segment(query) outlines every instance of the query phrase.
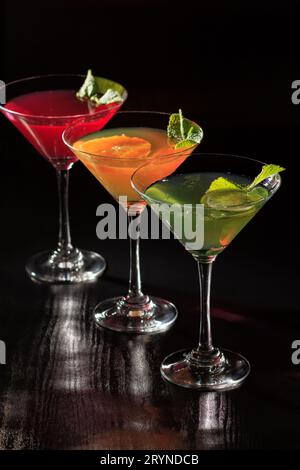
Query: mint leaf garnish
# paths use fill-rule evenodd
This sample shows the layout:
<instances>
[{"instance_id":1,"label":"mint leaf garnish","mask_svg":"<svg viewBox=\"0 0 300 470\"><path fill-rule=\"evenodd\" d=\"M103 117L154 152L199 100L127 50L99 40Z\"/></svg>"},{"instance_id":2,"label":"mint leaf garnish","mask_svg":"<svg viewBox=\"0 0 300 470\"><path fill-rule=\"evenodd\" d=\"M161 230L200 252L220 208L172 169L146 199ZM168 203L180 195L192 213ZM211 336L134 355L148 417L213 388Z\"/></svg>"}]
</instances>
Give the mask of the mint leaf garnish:
<instances>
[{"instance_id":1,"label":"mint leaf garnish","mask_svg":"<svg viewBox=\"0 0 300 470\"><path fill-rule=\"evenodd\" d=\"M117 83L110 80L99 77L94 77L91 70L88 70L87 75L83 84L79 90L76 94L77 98L83 100L87 100L91 102L94 106L98 106L102 104L110 104L110 103L123 101L122 94L124 90L122 86Z\"/></svg>"},{"instance_id":2,"label":"mint leaf garnish","mask_svg":"<svg viewBox=\"0 0 300 470\"><path fill-rule=\"evenodd\" d=\"M93 95L97 93L97 89L94 77L91 70L89 69L86 76L84 83L76 94L77 98L82 99L90 99Z\"/></svg>"},{"instance_id":3,"label":"mint leaf garnish","mask_svg":"<svg viewBox=\"0 0 300 470\"><path fill-rule=\"evenodd\" d=\"M212 192L215 191L229 191L236 190L243 191L244 188L242 186L235 183L223 177L218 177L218 178L212 181L208 189L201 198L201 203L204 203L207 194Z\"/></svg>"},{"instance_id":4,"label":"mint leaf garnish","mask_svg":"<svg viewBox=\"0 0 300 470\"><path fill-rule=\"evenodd\" d=\"M218 190L243 190L243 186L235 183L223 177L219 177L213 181L211 182L209 189L205 193Z\"/></svg>"},{"instance_id":5,"label":"mint leaf garnish","mask_svg":"<svg viewBox=\"0 0 300 470\"><path fill-rule=\"evenodd\" d=\"M102 95L98 93L97 93L91 97L91 101L96 105L106 104L110 104L110 103L122 101L122 99L120 95L117 91L110 89L109 89Z\"/></svg>"},{"instance_id":6,"label":"mint leaf garnish","mask_svg":"<svg viewBox=\"0 0 300 470\"><path fill-rule=\"evenodd\" d=\"M280 172L285 170L286 169L278 165L273 164L269 164L263 166L261 171L258 176L254 179L252 183L246 187L246 190L249 191L266 179Z\"/></svg>"},{"instance_id":7,"label":"mint leaf garnish","mask_svg":"<svg viewBox=\"0 0 300 470\"><path fill-rule=\"evenodd\" d=\"M191 147L196 145L195 141L193 140L192 140L187 139L179 142L175 145L175 149L183 148L187 147Z\"/></svg>"},{"instance_id":8,"label":"mint leaf garnish","mask_svg":"<svg viewBox=\"0 0 300 470\"><path fill-rule=\"evenodd\" d=\"M193 146L200 143L203 137L203 132L200 126L197 125L191 121L183 117L181 109L179 109L179 112L171 115L169 121L167 130L168 138L171 140L176 142L175 149Z\"/></svg>"},{"instance_id":9,"label":"mint leaf garnish","mask_svg":"<svg viewBox=\"0 0 300 470\"><path fill-rule=\"evenodd\" d=\"M216 191L237 190L239 191L250 192L263 181L268 178L286 169L278 165L273 164L269 164L263 166L261 171L258 176L256 176L252 183L248 185L240 185L233 182L223 177L220 177L214 180L210 185L208 189L202 197L201 202L203 201L205 197L209 192Z\"/></svg>"}]
</instances>

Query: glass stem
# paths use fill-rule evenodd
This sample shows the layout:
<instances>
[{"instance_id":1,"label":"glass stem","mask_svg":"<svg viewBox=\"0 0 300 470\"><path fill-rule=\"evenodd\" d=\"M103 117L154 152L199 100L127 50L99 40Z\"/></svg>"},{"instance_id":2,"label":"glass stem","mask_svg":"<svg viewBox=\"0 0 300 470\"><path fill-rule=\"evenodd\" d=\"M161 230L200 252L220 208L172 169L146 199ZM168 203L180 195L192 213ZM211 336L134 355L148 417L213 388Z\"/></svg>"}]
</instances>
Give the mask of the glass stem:
<instances>
[{"instance_id":1,"label":"glass stem","mask_svg":"<svg viewBox=\"0 0 300 470\"><path fill-rule=\"evenodd\" d=\"M72 250L74 249L71 242L70 228L69 217L68 198L69 190L69 170L56 170L57 176L58 189L59 203L59 231L58 250L61 254L65 255L69 255Z\"/></svg>"},{"instance_id":2,"label":"glass stem","mask_svg":"<svg viewBox=\"0 0 300 470\"><path fill-rule=\"evenodd\" d=\"M142 292L141 287L140 259L140 252L139 248L140 236L140 228L141 218L140 214L136 215L128 215L129 229L130 233L129 241L130 239L130 266L129 285L129 289L126 298L127 301L134 304L144 304L146 299Z\"/></svg>"},{"instance_id":3,"label":"glass stem","mask_svg":"<svg viewBox=\"0 0 300 470\"><path fill-rule=\"evenodd\" d=\"M213 256L197 261L198 266L200 290L200 327L199 342L198 346L189 353L186 358L192 368L196 368L198 372L209 373L217 372L223 370L225 363L225 359L223 353L217 348L213 348L212 340L210 318L210 298L211 282L212 262L215 260Z\"/></svg>"},{"instance_id":4,"label":"glass stem","mask_svg":"<svg viewBox=\"0 0 300 470\"><path fill-rule=\"evenodd\" d=\"M213 350L212 341L211 329L210 314L210 301L211 281L212 265L212 261L207 262L197 261L198 271L199 275L200 295L200 327L199 342L197 350L199 351L208 352Z\"/></svg>"}]
</instances>

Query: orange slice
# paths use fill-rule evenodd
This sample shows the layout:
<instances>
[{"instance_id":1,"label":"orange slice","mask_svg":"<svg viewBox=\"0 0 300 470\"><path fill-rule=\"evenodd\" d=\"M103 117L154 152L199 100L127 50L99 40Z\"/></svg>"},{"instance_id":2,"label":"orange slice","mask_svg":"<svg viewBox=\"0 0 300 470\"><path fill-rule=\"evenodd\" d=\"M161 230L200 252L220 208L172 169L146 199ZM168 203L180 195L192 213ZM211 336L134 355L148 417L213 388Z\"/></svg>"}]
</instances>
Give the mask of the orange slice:
<instances>
[{"instance_id":1,"label":"orange slice","mask_svg":"<svg viewBox=\"0 0 300 470\"><path fill-rule=\"evenodd\" d=\"M113 157L133 158L138 157L144 157L148 156L151 150L151 143L144 139L137 137L130 137L123 134L122 135L118 135L106 137L101 137L85 141L80 140L75 143L74 147L84 152L90 153L94 155Z\"/></svg>"}]
</instances>

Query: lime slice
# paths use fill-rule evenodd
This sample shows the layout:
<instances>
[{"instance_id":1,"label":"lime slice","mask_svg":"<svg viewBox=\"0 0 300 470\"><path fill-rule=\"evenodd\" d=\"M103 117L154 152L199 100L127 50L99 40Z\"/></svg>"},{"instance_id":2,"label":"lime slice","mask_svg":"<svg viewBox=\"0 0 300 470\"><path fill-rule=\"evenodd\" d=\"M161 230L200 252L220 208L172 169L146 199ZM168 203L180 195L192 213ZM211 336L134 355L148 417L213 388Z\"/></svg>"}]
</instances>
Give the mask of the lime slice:
<instances>
[{"instance_id":1,"label":"lime slice","mask_svg":"<svg viewBox=\"0 0 300 470\"><path fill-rule=\"evenodd\" d=\"M266 188L258 187L249 192L246 192L242 190L232 189L211 191L205 194L201 201L204 205L212 209L219 210L229 210L234 211L249 210L256 203L265 199L268 195Z\"/></svg>"}]
</instances>

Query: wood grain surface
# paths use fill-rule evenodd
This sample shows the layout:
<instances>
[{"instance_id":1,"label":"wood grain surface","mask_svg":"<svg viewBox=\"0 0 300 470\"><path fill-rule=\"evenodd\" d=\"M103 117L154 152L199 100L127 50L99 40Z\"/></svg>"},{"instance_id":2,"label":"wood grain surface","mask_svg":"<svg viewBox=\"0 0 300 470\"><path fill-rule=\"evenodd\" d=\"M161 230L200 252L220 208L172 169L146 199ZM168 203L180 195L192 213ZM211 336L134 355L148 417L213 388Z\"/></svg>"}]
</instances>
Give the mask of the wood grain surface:
<instances>
[{"instance_id":1,"label":"wood grain surface","mask_svg":"<svg viewBox=\"0 0 300 470\"><path fill-rule=\"evenodd\" d=\"M124 335L101 330L94 325L92 311L98 298L120 291L121 286L110 278L88 286L60 286L46 287L31 283L24 274L20 297L15 296L12 315L1 315L1 329L8 345L8 364L1 367L0 430L0 448L5 449L243 449L278 446L293 447L298 446L299 384L293 368L284 370L275 350L268 368L262 350L278 345L280 329L273 328L271 335L267 325L218 309L214 313L214 328L219 341L233 348L243 344L243 351L252 363L253 371L245 385L236 391L224 393L199 393L181 389L165 383L160 377L159 366L165 354L189 344L195 339L196 303L189 305L189 322L182 315L174 328L166 334L151 336ZM181 312L187 308L184 300L177 299Z\"/></svg>"}]
</instances>

